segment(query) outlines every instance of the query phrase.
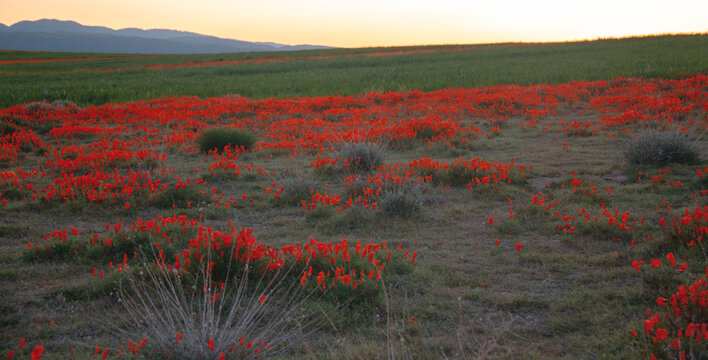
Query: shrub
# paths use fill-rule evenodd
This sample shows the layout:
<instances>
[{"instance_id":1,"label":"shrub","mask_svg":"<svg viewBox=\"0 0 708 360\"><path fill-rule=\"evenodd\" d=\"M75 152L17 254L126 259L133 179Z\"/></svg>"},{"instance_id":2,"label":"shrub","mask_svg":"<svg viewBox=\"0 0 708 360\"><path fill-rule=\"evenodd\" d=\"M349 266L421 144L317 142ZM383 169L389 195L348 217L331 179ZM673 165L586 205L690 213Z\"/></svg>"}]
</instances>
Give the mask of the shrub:
<instances>
[{"instance_id":1,"label":"shrub","mask_svg":"<svg viewBox=\"0 0 708 360\"><path fill-rule=\"evenodd\" d=\"M317 189L321 186L318 182L305 178L295 177L282 182L283 189L278 198L273 201L277 204L280 204L292 206L301 206L301 202L304 200L309 201L312 196L312 189Z\"/></svg>"},{"instance_id":2,"label":"shrub","mask_svg":"<svg viewBox=\"0 0 708 360\"><path fill-rule=\"evenodd\" d=\"M234 272L216 285L208 269L212 254L207 253L204 261L199 261L195 272L183 273L152 263L142 256L147 265L139 271L125 271L123 280L119 284L119 298L128 315L119 332L127 337L147 338L148 351L153 355L169 352L180 359L216 358L215 354L235 352L236 358L256 358L260 352L262 356L283 354L300 339L305 328L313 320L309 315L300 315L302 304L309 296L289 274L294 268L280 270L252 282L248 265Z\"/></svg>"},{"instance_id":3,"label":"shrub","mask_svg":"<svg viewBox=\"0 0 708 360\"><path fill-rule=\"evenodd\" d=\"M201 152L214 151L221 151L226 147L241 148L248 151L255 143L256 141L255 135L246 131L234 128L229 128L219 127L217 128L213 128L203 131L197 139L198 147Z\"/></svg>"},{"instance_id":4,"label":"shrub","mask_svg":"<svg viewBox=\"0 0 708 360\"><path fill-rule=\"evenodd\" d=\"M357 143L344 143L341 145L338 157L342 161L349 164L351 168L362 171L369 171L373 168L380 166L384 162L385 156L382 146L376 143L364 142Z\"/></svg>"},{"instance_id":5,"label":"shrub","mask_svg":"<svg viewBox=\"0 0 708 360\"><path fill-rule=\"evenodd\" d=\"M417 187L407 186L409 187L399 187L392 189L383 190L379 203L381 210L385 215L393 217L409 217L417 214L420 212L423 201L423 196L421 190Z\"/></svg>"},{"instance_id":6,"label":"shrub","mask_svg":"<svg viewBox=\"0 0 708 360\"><path fill-rule=\"evenodd\" d=\"M686 136L673 132L668 132L653 130L649 130L638 134L638 136L627 143L625 154L627 161L632 164L655 164L678 163L691 163L697 161L699 156L691 141Z\"/></svg>"}]
</instances>

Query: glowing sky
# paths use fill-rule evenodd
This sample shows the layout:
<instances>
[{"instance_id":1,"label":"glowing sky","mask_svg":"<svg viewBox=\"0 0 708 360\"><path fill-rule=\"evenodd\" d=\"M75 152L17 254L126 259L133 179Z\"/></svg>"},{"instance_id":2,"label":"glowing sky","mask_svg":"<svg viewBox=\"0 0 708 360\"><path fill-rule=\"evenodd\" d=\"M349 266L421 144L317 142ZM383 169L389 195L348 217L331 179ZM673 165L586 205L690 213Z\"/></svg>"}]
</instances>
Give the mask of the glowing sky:
<instances>
[{"instance_id":1,"label":"glowing sky","mask_svg":"<svg viewBox=\"0 0 708 360\"><path fill-rule=\"evenodd\" d=\"M126 0L0 0L0 22L9 26L19 21L45 18L76 21L85 25L99 25L116 29L134 27L145 29L158 28L197 32L203 34L249 41L266 41L287 44L313 44L349 47L530 41L557 41L665 33L708 33L708 0L642 1L610 0L543 0L531 1L509 0L439 0L435 1L411 0Z\"/></svg>"}]
</instances>

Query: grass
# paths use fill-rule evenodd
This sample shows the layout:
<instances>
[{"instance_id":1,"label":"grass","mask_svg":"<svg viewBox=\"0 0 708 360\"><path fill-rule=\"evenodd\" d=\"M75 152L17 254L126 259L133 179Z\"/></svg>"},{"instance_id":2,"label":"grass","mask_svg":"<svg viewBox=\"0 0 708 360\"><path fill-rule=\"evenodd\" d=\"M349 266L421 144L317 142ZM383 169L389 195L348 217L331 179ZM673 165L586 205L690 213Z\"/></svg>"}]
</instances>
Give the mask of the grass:
<instances>
[{"instance_id":1,"label":"grass","mask_svg":"<svg viewBox=\"0 0 708 360\"><path fill-rule=\"evenodd\" d=\"M708 35L678 35L674 36L654 36L566 43L475 45L466 50L390 56L367 57L355 55L368 52L413 49L417 48L387 48L323 50L278 54L287 57L329 55L342 55L326 59L299 58L293 61L155 70L138 68L147 65L267 57L273 53L200 55L163 55L152 57L88 61L83 63L65 62L2 65L0 69L0 106L39 101L69 100L81 106L102 104L110 102L130 102L164 96L180 96L186 94L193 96L210 97L232 94L262 99L273 97L351 95L373 91L394 91L409 89L428 91L446 88L507 84L561 83L576 80L594 80L620 77L675 77L682 73L704 72L707 67ZM0 60L18 58L55 56L64 57L77 54L1 52ZM112 72L97 72L99 68L137 67L137 68ZM78 68L94 71L72 72ZM434 47L443 51L447 47Z\"/></svg>"},{"instance_id":2,"label":"grass","mask_svg":"<svg viewBox=\"0 0 708 360\"><path fill-rule=\"evenodd\" d=\"M130 210L113 210L78 200L63 204L52 202L23 206L18 202L31 192L0 188L10 202L0 209L0 352L5 355L21 337L39 343L60 358L74 348L77 354L90 354L98 342L115 350L121 346L105 328L85 321L89 308L120 325L119 310L109 309L117 287L116 278L92 278L90 268L149 242L150 238L114 238L114 248L88 246L90 233L103 231L106 221L130 221L175 213L204 218L204 225L218 228L231 220L234 227L252 227L259 240L275 246L307 241L311 237L319 241L382 242L419 252L414 265L402 258L386 266L385 287L373 282L343 307L333 301L352 297L349 288L310 299L302 306L331 316L312 338L300 339L284 358L378 359L390 349L400 358L506 358L551 359L585 358L638 359L643 348L632 341L627 329L641 329L646 308L654 306L657 293L676 290L676 274L650 270L646 264L639 276L628 264L641 256L665 257L666 251L676 251L683 239L650 224L658 223L657 205L669 201L677 212L700 204L688 194L704 189L708 176L697 178L694 165L672 164L669 178L684 184L681 188L636 180L638 171L652 175L666 167L653 164L626 165L621 150L625 139L620 136L555 136L542 130L519 129L522 119L512 118L499 134L469 142L469 149L426 143L434 133L422 130L417 140L387 148L385 162L404 162L424 154L451 163L465 150L465 157L507 160L534 166L527 180L516 179L508 185L470 190L465 187L471 174L462 171L420 188L390 189L375 198L383 206L380 213L354 208L337 212L335 206L307 211L300 204L315 192L345 194L354 187L343 183L344 172L324 175L307 167L316 152L293 158L289 153L256 148L240 155L243 162L265 169L265 173L219 174L198 174L209 183L203 188L237 197L239 204L228 209L214 207L210 196L191 186L178 189L173 185L154 199L139 199ZM678 71L705 71L705 34L527 46L474 46L471 50L376 58L340 58L169 70L130 70L102 75L86 72L62 74L77 64L3 66L0 71L24 71L23 75L0 73L4 104L65 97L83 106L107 101L133 101L168 94L208 96L230 92L259 97L363 92L368 89L435 88L501 83L561 82L572 79L607 79L617 76L675 76ZM557 210L576 215L582 207L599 214L603 202L608 209L630 210L633 217L647 217L647 225L638 227L643 238L652 233L657 241L647 244L606 222L579 223L574 234L558 232L559 218L529 200L537 193L563 204ZM262 56L266 54L235 54L141 58L90 62L87 66L101 67ZM212 156L175 150L169 154L174 176L196 179L194 165ZM43 234L75 224L87 232L82 236L37 252L26 251L28 242L44 247ZM585 183L593 180L600 192L588 195L568 190L571 172ZM175 244L165 251L172 257L190 236L177 227L168 230ZM275 182L284 185L280 198L264 197L263 192ZM46 160L41 154L29 152L25 161L28 165ZM708 139L695 142L699 154L708 153ZM216 126L228 126L231 118L209 120ZM315 54L345 54L363 50L334 50ZM28 55L0 52L1 59ZM369 168L351 170L365 179ZM590 112L581 116L598 120L603 115ZM36 57L69 55L32 53ZM582 115L562 115L568 122ZM601 191L612 186L612 197ZM241 193L255 199L241 201ZM690 262L691 270L704 265ZM324 270L328 264L314 264Z\"/></svg>"}]
</instances>

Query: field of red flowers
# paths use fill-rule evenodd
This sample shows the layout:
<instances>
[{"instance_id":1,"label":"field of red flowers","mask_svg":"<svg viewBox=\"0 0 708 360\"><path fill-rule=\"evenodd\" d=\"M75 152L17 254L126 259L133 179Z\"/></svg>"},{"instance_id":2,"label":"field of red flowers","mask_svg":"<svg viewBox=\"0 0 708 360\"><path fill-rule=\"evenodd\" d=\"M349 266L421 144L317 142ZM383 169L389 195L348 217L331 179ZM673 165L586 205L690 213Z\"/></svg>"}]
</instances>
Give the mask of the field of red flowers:
<instances>
[{"instance_id":1,"label":"field of red flowers","mask_svg":"<svg viewBox=\"0 0 708 360\"><path fill-rule=\"evenodd\" d=\"M672 80L629 78L553 85L497 86L320 97L254 100L236 95L213 98L173 97L84 108L65 103L27 103L0 110L0 294L0 347L7 359L156 357L199 358L254 358L266 356L353 358L376 356L423 358L701 358L708 355L708 162L708 76L698 73ZM158 292L142 272L176 277L177 288L190 283L207 308L232 303L230 275L251 268L251 281L278 285L253 288L247 309L255 320L223 337L219 326L205 332L193 332L185 320L164 320L170 326L160 339L139 321L145 307L157 322L176 304L130 294L144 288L120 285L137 281ZM699 154L692 161L634 164L625 161L627 144L656 133L672 134ZM284 339L283 328L262 330L272 319L265 308L284 308L297 289L302 296L293 312L327 319ZM254 146L201 151L197 142L205 129L231 127L255 134ZM110 327L99 326L79 314L95 308Z\"/></svg>"}]
</instances>

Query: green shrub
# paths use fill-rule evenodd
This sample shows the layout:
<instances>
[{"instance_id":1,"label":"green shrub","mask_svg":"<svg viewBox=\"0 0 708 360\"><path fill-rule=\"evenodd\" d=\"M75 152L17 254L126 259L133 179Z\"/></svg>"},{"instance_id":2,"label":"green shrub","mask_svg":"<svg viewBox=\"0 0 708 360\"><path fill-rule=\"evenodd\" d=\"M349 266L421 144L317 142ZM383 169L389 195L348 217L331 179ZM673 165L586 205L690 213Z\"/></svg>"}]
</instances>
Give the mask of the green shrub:
<instances>
[{"instance_id":1,"label":"green shrub","mask_svg":"<svg viewBox=\"0 0 708 360\"><path fill-rule=\"evenodd\" d=\"M638 136L627 143L625 154L627 161L632 164L655 164L678 163L691 163L698 160L699 155L692 143L686 136L676 133L653 130L649 130L638 134Z\"/></svg>"},{"instance_id":2,"label":"green shrub","mask_svg":"<svg viewBox=\"0 0 708 360\"><path fill-rule=\"evenodd\" d=\"M197 139L198 147L201 152L214 151L220 151L227 147L249 149L255 144L256 138L254 134L240 129L219 127L220 128L213 128L203 131Z\"/></svg>"},{"instance_id":3,"label":"green shrub","mask_svg":"<svg viewBox=\"0 0 708 360\"><path fill-rule=\"evenodd\" d=\"M357 143L342 143L339 153L339 160L343 162L349 163L350 168L362 171L369 171L373 168L380 166L384 162L385 156L384 152L379 144L367 142L361 142Z\"/></svg>"}]
</instances>

